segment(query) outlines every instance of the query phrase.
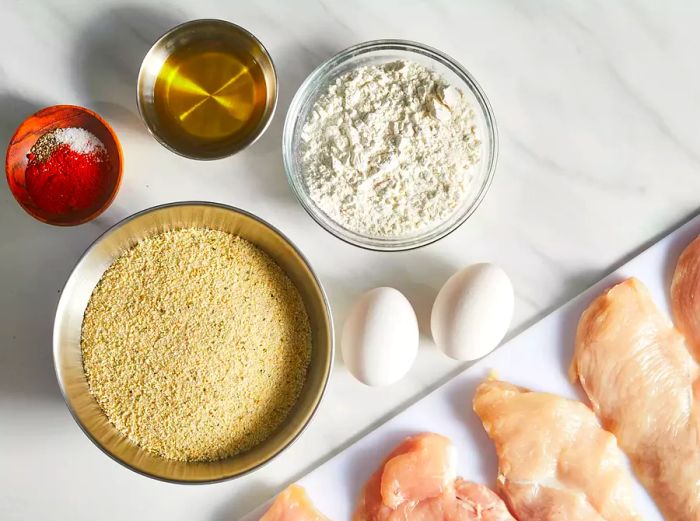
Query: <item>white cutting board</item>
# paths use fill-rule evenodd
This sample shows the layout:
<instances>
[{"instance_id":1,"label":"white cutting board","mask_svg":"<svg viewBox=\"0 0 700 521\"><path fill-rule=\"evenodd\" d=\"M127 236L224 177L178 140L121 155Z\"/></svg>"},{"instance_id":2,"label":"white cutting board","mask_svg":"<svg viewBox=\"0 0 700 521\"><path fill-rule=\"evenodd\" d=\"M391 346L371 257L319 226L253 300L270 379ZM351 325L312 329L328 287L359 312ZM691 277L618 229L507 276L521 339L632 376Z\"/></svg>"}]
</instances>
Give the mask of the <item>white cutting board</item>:
<instances>
[{"instance_id":1,"label":"white cutting board","mask_svg":"<svg viewBox=\"0 0 700 521\"><path fill-rule=\"evenodd\" d=\"M627 277L636 276L647 285L661 309L668 311L668 288L678 255L688 243L700 233L700 216L696 216L592 287L448 382L406 409L298 481L307 491L315 505L333 521L349 521L359 492L365 481L392 447L407 435L424 431L433 431L450 437L458 449L458 473L467 479L491 485L495 483L497 465L494 447L486 435L478 418L472 411L471 402L476 385L493 369L504 380L536 390L554 393L567 397L583 399L582 391L569 383L567 373L573 350L574 335L579 316L592 299L607 287ZM646 521L662 521L662 517L643 488L635 482L636 505ZM243 518L243 521L257 521L268 505L263 505Z\"/></svg>"}]
</instances>

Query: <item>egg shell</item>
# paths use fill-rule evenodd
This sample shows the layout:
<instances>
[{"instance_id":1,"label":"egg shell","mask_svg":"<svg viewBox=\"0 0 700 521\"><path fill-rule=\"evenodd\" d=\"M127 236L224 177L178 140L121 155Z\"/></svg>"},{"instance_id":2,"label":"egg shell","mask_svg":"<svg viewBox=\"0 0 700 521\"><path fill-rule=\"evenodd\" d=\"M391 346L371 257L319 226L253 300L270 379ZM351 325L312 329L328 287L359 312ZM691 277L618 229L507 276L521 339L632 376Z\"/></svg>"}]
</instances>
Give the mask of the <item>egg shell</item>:
<instances>
[{"instance_id":1,"label":"egg shell","mask_svg":"<svg viewBox=\"0 0 700 521\"><path fill-rule=\"evenodd\" d=\"M480 263L469 266L450 277L438 293L431 312L431 332L436 345L449 357L463 361L475 360L484 356L497 347L507 332L512 320L514 308L514 293L512 284L507 274L498 266L488 263Z\"/></svg>"},{"instance_id":2,"label":"egg shell","mask_svg":"<svg viewBox=\"0 0 700 521\"><path fill-rule=\"evenodd\" d=\"M343 327L341 342L341 351L345 364L354 377L363 383L372 386L386 386L397 382L409 371L416 357L419 341L419 330L416 315L410 303L402 293L390 287L381 287L370 290L359 297L353 305Z\"/></svg>"}]
</instances>

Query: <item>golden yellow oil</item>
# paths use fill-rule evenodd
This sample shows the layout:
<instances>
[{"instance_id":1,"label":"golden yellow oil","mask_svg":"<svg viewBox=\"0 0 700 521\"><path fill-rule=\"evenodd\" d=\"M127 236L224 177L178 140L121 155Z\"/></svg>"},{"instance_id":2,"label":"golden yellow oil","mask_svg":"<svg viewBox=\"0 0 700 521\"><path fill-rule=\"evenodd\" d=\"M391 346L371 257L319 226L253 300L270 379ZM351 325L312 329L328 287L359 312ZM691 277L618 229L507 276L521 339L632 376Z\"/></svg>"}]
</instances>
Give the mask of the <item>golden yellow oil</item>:
<instances>
[{"instance_id":1,"label":"golden yellow oil","mask_svg":"<svg viewBox=\"0 0 700 521\"><path fill-rule=\"evenodd\" d=\"M265 109L267 94L264 73L253 57L216 41L206 41L192 44L176 51L166 60L157 77L154 89L154 106L160 122L161 131L168 136L169 140L203 145L244 140L248 134L256 129Z\"/></svg>"}]
</instances>

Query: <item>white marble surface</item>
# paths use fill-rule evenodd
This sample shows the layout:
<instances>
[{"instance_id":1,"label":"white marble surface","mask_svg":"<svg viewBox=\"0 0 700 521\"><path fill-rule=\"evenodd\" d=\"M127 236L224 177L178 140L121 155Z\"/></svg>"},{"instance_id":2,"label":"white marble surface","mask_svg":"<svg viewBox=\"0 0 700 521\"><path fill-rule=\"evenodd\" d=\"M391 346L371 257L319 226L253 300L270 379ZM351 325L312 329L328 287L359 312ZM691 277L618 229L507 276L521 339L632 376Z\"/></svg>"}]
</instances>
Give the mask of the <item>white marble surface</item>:
<instances>
[{"instance_id":1,"label":"white marble surface","mask_svg":"<svg viewBox=\"0 0 700 521\"><path fill-rule=\"evenodd\" d=\"M6 187L0 188L0 280L0 519L233 520L460 368L440 355L425 337L417 364L404 381L386 390L369 389L355 382L338 360L328 395L317 418L295 446L261 471L237 481L205 486L178 486L150 480L115 464L92 445L73 422L60 397L52 367L50 335L57 294L82 250L111 224L132 213L158 203L187 199L216 200L248 209L280 227L307 253L327 288L339 325L352 299L362 290L386 284L402 290L415 305L425 334L426 318L437 289L454 270L473 261L488 260L501 264L512 276L517 292L516 332L595 281L620 261L697 211L700 189L700 71L696 52L700 45L700 7L689 2L605 2L435 1L415 2L341 1L309 2L164 1L158 2L0 1L0 142L5 143L23 118L43 105L74 102L97 110L114 125L125 150L125 183L114 205L95 222L71 229L52 228L32 220L15 204ZM347 245L326 234L301 210L284 180L280 152L281 126L290 98L305 76L323 60L350 44L381 37L408 38L430 44L457 58L476 76L492 101L501 132L501 154L495 181L483 206L465 226L441 242L417 251L398 254L371 253ZM236 157L211 163L196 163L171 154L150 138L139 121L134 100L136 70L149 44L164 30L184 20L205 17L225 18L247 27L265 43L277 64L281 90L278 114L261 141Z\"/></svg>"}]
</instances>

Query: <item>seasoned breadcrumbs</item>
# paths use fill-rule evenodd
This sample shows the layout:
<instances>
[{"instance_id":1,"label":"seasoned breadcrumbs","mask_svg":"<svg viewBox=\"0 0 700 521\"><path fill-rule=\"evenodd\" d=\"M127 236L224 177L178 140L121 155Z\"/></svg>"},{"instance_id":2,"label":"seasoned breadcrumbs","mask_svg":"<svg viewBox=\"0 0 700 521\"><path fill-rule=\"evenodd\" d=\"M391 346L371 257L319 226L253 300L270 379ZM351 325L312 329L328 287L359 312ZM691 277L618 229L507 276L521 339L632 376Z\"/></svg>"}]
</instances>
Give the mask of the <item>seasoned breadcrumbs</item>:
<instances>
[{"instance_id":1,"label":"seasoned breadcrumbs","mask_svg":"<svg viewBox=\"0 0 700 521\"><path fill-rule=\"evenodd\" d=\"M118 258L105 273L94 290L84 315L81 343L83 362L90 390L105 413L118 430L141 447L171 460L208 461L224 458L246 450L265 440L281 424L300 394L309 362L311 347L309 319L300 294L283 270L265 253L245 239L223 232L198 227L165 232L144 240Z\"/></svg>"}]
</instances>

